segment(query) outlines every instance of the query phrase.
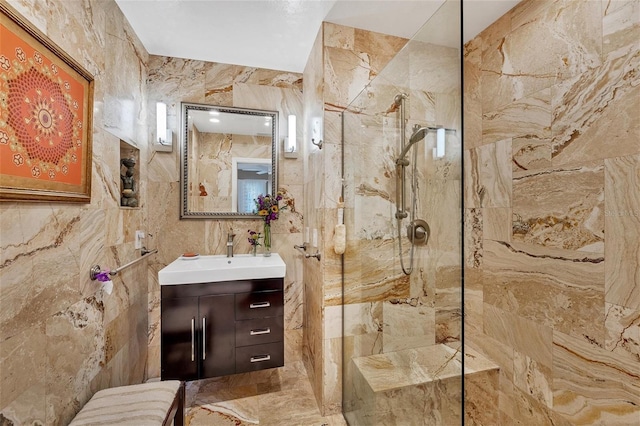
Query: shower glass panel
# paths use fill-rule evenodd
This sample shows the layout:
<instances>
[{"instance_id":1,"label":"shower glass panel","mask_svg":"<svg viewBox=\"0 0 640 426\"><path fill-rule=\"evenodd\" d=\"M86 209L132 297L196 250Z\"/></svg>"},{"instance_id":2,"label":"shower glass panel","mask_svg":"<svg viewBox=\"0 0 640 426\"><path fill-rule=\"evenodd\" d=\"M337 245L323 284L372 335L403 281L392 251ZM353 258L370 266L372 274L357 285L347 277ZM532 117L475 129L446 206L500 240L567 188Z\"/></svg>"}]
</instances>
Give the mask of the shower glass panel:
<instances>
[{"instance_id":1,"label":"shower glass panel","mask_svg":"<svg viewBox=\"0 0 640 426\"><path fill-rule=\"evenodd\" d=\"M462 296L461 233L461 100L460 1L446 2L350 105L343 115L343 135L345 194L345 222L347 229L347 250L344 256L343 295L343 413L350 425L443 425L460 424L462 419L462 365L461 358ZM396 163L401 153L401 132L405 132L406 145L410 144L415 126L433 128L413 138L415 142L406 152L405 183L406 189L405 206L397 206L398 177L401 169ZM413 205L416 219L425 220L431 232L428 242L416 237L414 249L406 231L411 215L397 224L396 213L400 207L409 213ZM403 92L406 96L403 113L394 99ZM402 271L401 256L406 269L412 269L409 276ZM441 125L448 131L437 131Z\"/></svg>"}]
</instances>

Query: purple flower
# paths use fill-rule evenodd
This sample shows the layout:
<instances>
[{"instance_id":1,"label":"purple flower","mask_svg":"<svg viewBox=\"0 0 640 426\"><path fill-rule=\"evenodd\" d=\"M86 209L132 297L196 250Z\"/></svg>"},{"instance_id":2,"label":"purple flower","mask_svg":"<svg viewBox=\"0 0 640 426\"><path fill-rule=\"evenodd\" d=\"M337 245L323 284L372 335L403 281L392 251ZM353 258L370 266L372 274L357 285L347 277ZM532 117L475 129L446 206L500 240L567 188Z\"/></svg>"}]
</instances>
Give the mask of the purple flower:
<instances>
[{"instance_id":1,"label":"purple flower","mask_svg":"<svg viewBox=\"0 0 640 426\"><path fill-rule=\"evenodd\" d=\"M279 215L280 210L285 209L288 205L281 208L278 206L279 201L283 199L282 193L278 192L275 197L269 194L263 195L261 194L254 200L256 205L256 209L254 212L258 214L264 218L265 224L270 225L272 221L277 220Z\"/></svg>"},{"instance_id":2,"label":"purple flower","mask_svg":"<svg viewBox=\"0 0 640 426\"><path fill-rule=\"evenodd\" d=\"M260 244L259 239L260 241L261 235L261 234L257 232L252 230L248 230L249 235L248 240L249 244L253 246L259 246Z\"/></svg>"}]
</instances>

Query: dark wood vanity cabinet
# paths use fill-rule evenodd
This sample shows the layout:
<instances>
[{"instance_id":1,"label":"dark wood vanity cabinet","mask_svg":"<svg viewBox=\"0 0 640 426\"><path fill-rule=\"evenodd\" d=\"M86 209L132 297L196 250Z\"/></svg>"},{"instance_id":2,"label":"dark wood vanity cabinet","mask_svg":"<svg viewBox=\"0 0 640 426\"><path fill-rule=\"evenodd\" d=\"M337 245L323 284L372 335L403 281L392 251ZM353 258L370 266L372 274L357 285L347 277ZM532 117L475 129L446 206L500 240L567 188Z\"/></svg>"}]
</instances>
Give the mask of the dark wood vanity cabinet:
<instances>
[{"instance_id":1,"label":"dark wood vanity cabinet","mask_svg":"<svg viewBox=\"0 0 640 426\"><path fill-rule=\"evenodd\" d=\"M193 380L284 366L284 311L283 278L195 284L161 285L161 379Z\"/></svg>"}]
</instances>

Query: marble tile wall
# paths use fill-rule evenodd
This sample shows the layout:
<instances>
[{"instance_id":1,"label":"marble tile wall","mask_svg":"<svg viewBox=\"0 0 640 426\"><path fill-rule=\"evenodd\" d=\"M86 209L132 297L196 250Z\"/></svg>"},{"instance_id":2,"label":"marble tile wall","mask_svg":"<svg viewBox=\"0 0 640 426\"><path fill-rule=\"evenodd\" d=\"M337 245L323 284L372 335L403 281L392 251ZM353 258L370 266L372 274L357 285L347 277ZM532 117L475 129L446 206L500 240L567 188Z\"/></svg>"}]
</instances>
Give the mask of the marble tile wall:
<instances>
[{"instance_id":1,"label":"marble tile wall","mask_svg":"<svg viewBox=\"0 0 640 426\"><path fill-rule=\"evenodd\" d=\"M640 236L640 75L640 3L636 1L539 1L525 0L464 46L465 152L465 263L466 343L500 365L499 407L501 424L567 425L572 424L636 424L640 419Z\"/></svg>"},{"instance_id":2,"label":"marble tile wall","mask_svg":"<svg viewBox=\"0 0 640 426\"><path fill-rule=\"evenodd\" d=\"M322 256L321 263L312 258L304 261L305 293L305 311L304 352L305 362L318 403L324 415L340 412L342 393L342 334L341 330L342 310L342 292L341 257L334 252L333 239L342 187L340 171L342 159L341 130L341 113L372 79L376 77L393 56L403 47L407 40L386 35L324 22L315 42L304 73L305 142L305 227L318 230L318 250ZM321 150L311 144L313 120L321 121L323 146ZM358 254L358 247L350 246L345 257ZM346 204L345 218L352 217L353 206Z\"/></svg>"},{"instance_id":3,"label":"marble tile wall","mask_svg":"<svg viewBox=\"0 0 640 426\"><path fill-rule=\"evenodd\" d=\"M147 285L146 260L113 278L113 293L105 294L99 282L89 280L89 268L95 264L112 269L133 259L138 254L133 247L135 229L145 229L149 199L145 177L148 173L146 76L148 55L114 1L11 0L7 3L94 75L92 186L91 202L83 205L56 203L2 202L0 208L0 424L30 424L65 425L94 393L103 388L142 382L146 376L147 350ZM140 208L120 208L120 140L134 144L140 151Z\"/></svg>"},{"instance_id":4,"label":"marble tile wall","mask_svg":"<svg viewBox=\"0 0 640 426\"><path fill-rule=\"evenodd\" d=\"M286 118L290 113L302 118L301 74L287 72L151 55L149 59L148 84L148 109L159 100L168 105L168 125L176 136L180 134L179 129L180 102L190 102L278 111L280 134L286 127ZM149 216L146 229L153 236L148 239L149 246L159 248L159 253L149 263L148 275L149 350L148 377L160 377L160 290L157 272L186 251L211 254L226 254L226 238L230 228L236 233L234 253L250 253L251 247L247 240L248 230L260 230L263 223L258 220L179 220L179 151L177 140L172 153L157 152L150 156L148 167ZM285 281L285 364L301 360L303 308L302 257L292 246L301 243L303 218L303 159L285 159L282 154L282 144L279 140L280 156L278 174L278 185L291 208L282 211L278 220L272 224L272 250L280 254L287 266ZM300 125L298 139L303 135Z\"/></svg>"}]
</instances>

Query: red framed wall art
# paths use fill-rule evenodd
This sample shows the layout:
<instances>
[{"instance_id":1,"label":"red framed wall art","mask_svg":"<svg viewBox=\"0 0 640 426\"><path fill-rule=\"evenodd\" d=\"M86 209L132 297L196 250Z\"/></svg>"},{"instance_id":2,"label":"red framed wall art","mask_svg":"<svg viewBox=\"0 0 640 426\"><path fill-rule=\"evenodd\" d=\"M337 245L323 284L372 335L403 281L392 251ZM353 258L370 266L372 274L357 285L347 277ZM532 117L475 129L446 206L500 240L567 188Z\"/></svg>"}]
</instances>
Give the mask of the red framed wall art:
<instances>
[{"instance_id":1,"label":"red framed wall art","mask_svg":"<svg viewBox=\"0 0 640 426\"><path fill-rule=\"evenodd\" d=\"M56 201L89 203L91 193L93 77L81 66L4 2L0 0L0 201Z\"/></svg>"}]
</instances>

